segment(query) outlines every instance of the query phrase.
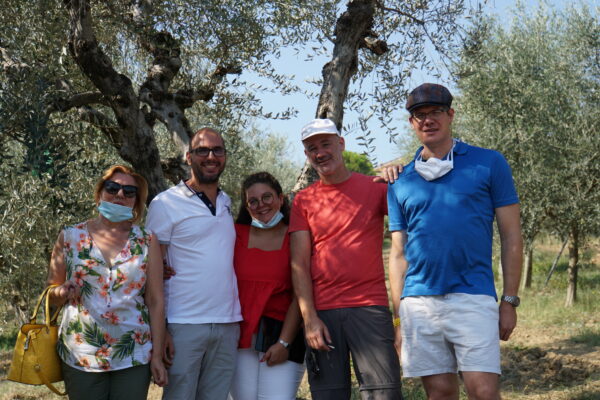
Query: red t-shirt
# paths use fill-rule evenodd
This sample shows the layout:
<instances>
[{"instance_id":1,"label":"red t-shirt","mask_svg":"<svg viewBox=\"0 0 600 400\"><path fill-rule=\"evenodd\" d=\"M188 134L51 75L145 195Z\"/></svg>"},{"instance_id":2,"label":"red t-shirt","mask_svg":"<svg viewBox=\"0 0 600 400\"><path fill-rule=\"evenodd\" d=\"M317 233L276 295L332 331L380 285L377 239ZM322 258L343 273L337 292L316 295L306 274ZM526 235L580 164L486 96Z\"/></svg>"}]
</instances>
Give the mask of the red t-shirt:
<instances>
[{"instance_id":1,"label":"red t-shirt","mask_svg":"<svg viewBox=\"0 0 600 400\"><path fill-rule=\"evenodd\" d=\"M236 238L234 254L234 264L238 285L239 298L242 312L243 320L240 324L240 331L239 348L247 348L251 346L252 335L257 332L261 316L266 316L282 321L284 320L292 299L292 290L290 260L289 235L286 234L281 249L272 251L266 251L256 248L248 248L250 225L235 224Z\"/></svg>"},{"instance_id":2,"label":"red t-shirt","mask_svg":"<svg viewBox=\"0 0 600 400\"><path fill-rule=\"evenodd\" d=\"M317 310L378 305L388 306L388 302L382 256L383 232L383 220L387 210L387 185L373 182L372 177L353 172L350 178L339 184L327 185L319 181L301 191L295 196L292 209L289 232L302 231L309 231L312 239L311 270L315 306Z\"/></svg>"}]
</instances>

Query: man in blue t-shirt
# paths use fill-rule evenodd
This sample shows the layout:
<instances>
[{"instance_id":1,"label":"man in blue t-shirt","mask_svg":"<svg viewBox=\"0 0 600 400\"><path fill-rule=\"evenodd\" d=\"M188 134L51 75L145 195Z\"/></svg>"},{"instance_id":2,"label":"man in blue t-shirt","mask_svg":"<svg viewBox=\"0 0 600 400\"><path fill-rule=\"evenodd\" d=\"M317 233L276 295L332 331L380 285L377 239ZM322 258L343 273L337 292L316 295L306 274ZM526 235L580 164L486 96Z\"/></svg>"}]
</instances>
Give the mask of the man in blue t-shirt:
<instances>
[{"instance_id":1,"label":"man in blue t-shirt","mask_svg":"<svg viewBox=\"0 0 600 400\"><path fill-rule=\"evenodd\" d=\"M517 294L521 271L522 245L518 199L508 164L502 155L495 151L471 146L452 138L451 129L454 113L451 107L452 96L446 87L435 84L423 84L410 93L406 106L410 114L409 121L422 145L415 158L388 189L389 225L392 235L389 272L396 327L396 347L400 355L404 377L421 377L428 398L459 399L457 372L460 372L470 399L499 399L500 352L498 339L508 340L517 322L516 307L520 304ZM500 235L503 284L503 293L498 307L491 262L494 217L496 217Z\"/></svg>"}]
</instances>

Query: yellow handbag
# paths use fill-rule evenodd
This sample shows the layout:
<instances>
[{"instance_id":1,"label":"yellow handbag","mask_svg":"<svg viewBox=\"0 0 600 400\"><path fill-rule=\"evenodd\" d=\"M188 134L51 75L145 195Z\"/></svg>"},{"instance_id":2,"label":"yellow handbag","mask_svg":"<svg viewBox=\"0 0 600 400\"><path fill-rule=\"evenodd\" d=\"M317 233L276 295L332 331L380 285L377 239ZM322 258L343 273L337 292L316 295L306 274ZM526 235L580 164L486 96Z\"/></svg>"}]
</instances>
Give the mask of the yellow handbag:
<instances>
[{"instance_id":1,"label":"yellow handbag","mask_svg":"<svg viewBox=\"0 0 600 400\"><path fill-rule=\"evenodd\" d=\"M61 308L59 306L51 317L50 312L50 307L47 295L50 289L58 285L51 285L46 288L39 298L30 322L23 325L18 334L14 350L13 357L7 379L16 382L37 385L45 384L51 391L59 395L67 395L61 392L51 383L62 381L61 363L56 348L58 337L58 328L56 321ZM37 314L44 297L46 298L45 305L45 324L37 324Z\"/></svg>"}]
</instances>

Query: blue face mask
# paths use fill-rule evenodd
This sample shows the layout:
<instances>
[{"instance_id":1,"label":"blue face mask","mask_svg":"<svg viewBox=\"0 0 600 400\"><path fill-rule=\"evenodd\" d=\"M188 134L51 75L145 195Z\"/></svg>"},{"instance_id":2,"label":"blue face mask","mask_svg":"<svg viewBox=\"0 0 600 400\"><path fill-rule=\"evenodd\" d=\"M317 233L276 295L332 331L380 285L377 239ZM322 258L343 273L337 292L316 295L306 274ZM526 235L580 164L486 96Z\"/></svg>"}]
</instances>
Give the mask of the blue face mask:
<instances>
[{"instance_id":1,"label":"blue face mask","mask_svg":"<svg viewBox=\"0 0 600 400\"><path fill-rule=\"evenodd\" d=\"M132 208L113 203L101 201L97 208L100 214L112 222L120 222L129 220L133 219L133 215Z\"/></svg>"},{"instance_id":2,"label":"blue face mask","mask_svg":"<svg viewBox=\"0 0 600 400\"><path fill-rule=\"evenodd\" d=\"M283 218L283 214L279 210L271 219L269 222L265 223L253 218L252 219L251 225L258 228L263 229L268 229L272 228L278 224Z\"/></svg>"}]
</instances>

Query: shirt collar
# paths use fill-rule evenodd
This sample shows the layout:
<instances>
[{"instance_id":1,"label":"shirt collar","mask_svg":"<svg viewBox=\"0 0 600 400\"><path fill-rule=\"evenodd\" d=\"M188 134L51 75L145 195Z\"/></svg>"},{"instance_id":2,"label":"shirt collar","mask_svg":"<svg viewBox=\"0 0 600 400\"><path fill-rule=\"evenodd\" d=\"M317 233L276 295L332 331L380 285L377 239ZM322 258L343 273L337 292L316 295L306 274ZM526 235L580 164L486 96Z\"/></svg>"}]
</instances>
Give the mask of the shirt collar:
<instances>
[{"instance_id":1,"label":"shirt collar","mask_svg":"<svg viewBox=\"0 0 600 400\"><path fill-rule=\"evenodd\" d=\"M464 142L463 142L459 139L457 139L457 141L454 147L454 154L462 155L466 154L468 149L468 145ZM420 146L417 150L415 154L414 158L415 160L423 149L423 146Z\"/></svg>"},{"instance_id":2,"label":"shirt collar","mask_svg":"<svg viewBox=\"0 0 600 400\"><path fill-rule=\"evenodd\" d=\"M195 195L197 194L195 193L194 189L190 190L191 188L187 185L186 184L184 180L183 181L182 179L176 187L179 192L187 197L191 197ZM220 188L217 188L217 196L221 195L222 191ZM200 192L198 193L202 193L204 192Z\"/></svg>"}]
</instances>

